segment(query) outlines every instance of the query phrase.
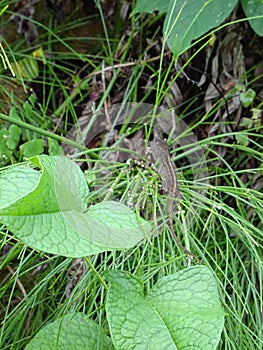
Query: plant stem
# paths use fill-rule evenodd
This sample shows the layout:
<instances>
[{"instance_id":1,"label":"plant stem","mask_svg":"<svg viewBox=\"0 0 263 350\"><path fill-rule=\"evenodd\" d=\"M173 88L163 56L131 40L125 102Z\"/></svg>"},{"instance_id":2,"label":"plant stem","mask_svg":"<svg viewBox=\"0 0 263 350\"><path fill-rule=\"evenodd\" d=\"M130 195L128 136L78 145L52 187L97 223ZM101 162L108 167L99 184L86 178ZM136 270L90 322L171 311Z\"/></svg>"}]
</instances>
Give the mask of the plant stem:
<instances>
[{"instance_id":1,"label":"plant stem","mask_svg":"<svg viewBox=\"0 0 263 350\"><path fill-rule=\"evenodd\" d=\"M88 265L89 265L92 270L96 275L101 283L104 287L107 292L108 290L108 288L106 284L102 278L93 265L87 257L84 257L84 259Z\"/></svg>"}]
</instances>

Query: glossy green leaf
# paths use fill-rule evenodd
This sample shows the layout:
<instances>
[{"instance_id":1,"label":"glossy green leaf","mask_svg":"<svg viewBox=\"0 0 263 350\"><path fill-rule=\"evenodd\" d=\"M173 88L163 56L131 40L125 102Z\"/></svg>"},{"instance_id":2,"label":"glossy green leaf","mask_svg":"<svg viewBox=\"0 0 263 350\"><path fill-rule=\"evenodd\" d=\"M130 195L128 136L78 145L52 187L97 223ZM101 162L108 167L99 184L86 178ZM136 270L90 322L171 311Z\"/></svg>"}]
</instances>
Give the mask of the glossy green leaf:
<instances>
[{"instance_id":1,"label":"glossy green leaf","mask_svg":"<svg viewBox=\"0 0 263 350\"><path fill-rule=\"evenodd\" d=\"M104 350L109 350L113 349L112 340L104 333L106 332L93 321L88 319L85 315L78 313L76 314L69 314L64 317L49 324L38 333L37 334L26 347L25 350L85 350L89 349Z\"/></svg>"},{"instance_id":2,"label":"glossy green leaf","mask_svg":"<svg viewBox=\"0 0 263 350\"><path fill-rule=\"evenodd\" d=\"M224 313L220 303L215 279L211 271L204 266L196 266L178 272L172 275L160 279L145 298L142 281L125 272L117 271L107 271L105 275L110 283L106 304L107 317L109 324L113 343L116 349L146 349L157 350L164 349L168 350L183 349L208 350L216 349L224 323Z\"/></svg>"},{"instance_id":3,"label":"glossy green leaf","mask_svg":"<svg viewBox=\"0 0 263 350\"><path fill-rule=\"evenodd\" d=\"M192 41L200 37L211 29L216 27L226 19L237 3L237 0L230 0L226 1L218 0L178 0L176 1L170 1L164 25L164 31L165 37L171 50L175 56L178 56L188 49Z\"/></svg>"},{"instance_id":4,"label":"glossy green leaf","mask_svg":"<svg viewBox=\"0 0 263 350\"><path fill-rule=\"evenodd\" d=\"M22 166L14 166L0 174L0 187L1 191L0 210L0 221L23 242L36 249L50 253L74 257L80 257L97 253L108 250L125 249L130 248L149 235L150 225L144 220L138 217L126 206L117 202L102 202L87 209L87 201L88 189L84 174L74 162L65 157L48 156L42 155L30 159L31 163L40 170Z\"/></svg>"},{"instance_id":5,"label":"glossy green leaf","mask_svg":"<svg viewBox=\"0 0 263 350\"><path fill-rule=\"evenodd\" d=\"M263 36L263 4L262 0L241 0L242 7L248 19L250 25L257 35L262 36ZM261 18L253 19L250 18L256 16L261 16Z\"/></svg>"}]
</instances>

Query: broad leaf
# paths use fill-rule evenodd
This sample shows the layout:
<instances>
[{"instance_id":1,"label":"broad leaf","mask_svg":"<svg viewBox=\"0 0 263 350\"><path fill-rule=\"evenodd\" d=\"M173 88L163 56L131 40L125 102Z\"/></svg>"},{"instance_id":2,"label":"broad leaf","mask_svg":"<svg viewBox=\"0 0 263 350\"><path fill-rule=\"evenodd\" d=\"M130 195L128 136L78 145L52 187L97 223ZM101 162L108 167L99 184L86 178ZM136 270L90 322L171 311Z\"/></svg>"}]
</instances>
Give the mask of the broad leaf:
<instances>
[{"instance_id":1,"label":"broad leaf","mask_svg":"<svg viewBox=\"0 0 263 350\"><path fill-rule=\"evenodd\" d=\"M31 168L23 166L15 167L13 166L4 171L0 173L0 214L4 208L10 207L21 198L25 197L28 193L32 192L37 185L40 177L38 172ZM24 181L25 177L28 180Z\"/></svg>"},{"instance_id":2,"label":"broad leaf","mask_svg":"<svg viewBox=\"0 0 263 350\"><path fill-rule=\"evenodd\" d=\"M119 271L106 271L106 277L110 283L106 304L107 317L113 342L116 349L149 349L154 350L164 349L168 350L181 349L211 350L216 348L219 341L224 321L224 313L220 304L215 280L211 271L204 266L196 266L178 272L170 276L160 279L145 298L144 294L143 283L138 279L127 273Z\"/></svg>"},{"instance_id":3,"label":"broad leaf","mask_svg":"<svg viewBox=\"0 0 263 350\"><path fill-rule=\"evenodd\" d=\"M230 0L226 1L218 0L179 0L170 2L164 25L164 33L165 37L168 41L168 45L175 56L178 56L188 49L192 41L200 37L211 29L216 27L226 19L237 3L237 0Z\"/></svg>"},{"instance_id":4,"label":"broad leaf","mask_svg":"<svg viewBox=\"0 0 263 350\"><path fill-rule=\"evenodd\" d=\"M126 206L117 202L102 202L87 209L86 201L88 193L88 189L84 175L76 164L65 157L59 157L42 155L31 159L31 163L35 165L39 170L23 166L12 167L0 174L0 188L1 192L0 203L0 221L22 241L32 247L50 253L74 257L79 257L93 254L108 250L125 249L132 247L147 236L150 231L150 225L144 220L138 217Z\"/></svg>"},{"instance_id":5,"label":"broad leaf","mask_svg":"<svg viewBox=\"0 0 263 350\"><path fill-rule=\"evenodd\" d=\"M25 350L82 350L92 349L103 350L109 350L113 349L112 341L105 333L103 329L93 321L88 319L81 312L76 314L69 314L64 317L49 324L38 333L25 348Z\"/></svg>"},{"instance_id":6,"label":"broad leaf","mask_svg":"<svg viewBox=\"0 0 263 350\"><path fill-rule=\"evenodd\" d=\"M263 2L259 0L241 0L242 7L248 19L250 25L257 35L262 36L263 36ZM250 19L251 17L255 17L256 16L261 16L261 18L254 19Z\"/></svg>"},{"instance_id":7,"label":"broad leaf","mask_svg":"<svg viewBox=\"0 0 263 350\"><path fill-rule=\"evenodd\" d=\"M137 0L135 9L133 13L151 13L155 11L164 12L164 13L167 12L170 1L171 0L151 0L153 1L145 0Z\"/></svg>"}]
</instances>

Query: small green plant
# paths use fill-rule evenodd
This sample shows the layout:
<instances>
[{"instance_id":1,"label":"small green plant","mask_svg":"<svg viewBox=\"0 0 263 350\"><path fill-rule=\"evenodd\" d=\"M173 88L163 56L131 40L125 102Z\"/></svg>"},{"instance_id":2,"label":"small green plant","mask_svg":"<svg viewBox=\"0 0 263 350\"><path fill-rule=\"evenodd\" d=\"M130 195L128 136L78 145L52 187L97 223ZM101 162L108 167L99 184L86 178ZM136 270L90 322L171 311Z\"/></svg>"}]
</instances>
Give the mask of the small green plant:
<instances>
[{"instance_id":1,"label":"small green plant","mask_svg":"<svg viewBox=\"0 0 263 350\"><path fill-rule=\"evenodd\" d=\"M211 29L219 26L229 15L237 4L239 0L230 0L226 2L221 0L188 0L190 1L180 0L176 1L172 0L156 0L152 1L144 0L138 0L135 8L134 13L151 13L155 11L166 13L163 31L165 39L167 40L169 47L176 57L177 57L189 48L192 41L200 38L200 37ZM241 4L251 26L256 33L261 36L263 35L263 3L256 0L252 1L246 0L241 0Z\"/></svg>"},{"instance_id":2,"label":"small green plant","mask_svg":"<svg viewBox=\"0 0 263 350\"><path fill-rule=\"evenodd\" d=\"M224 321L224 312L221 307L219 299L215 280L213 274L206 266L196 266L178 272L169 276L159 279L147 295L144 295L144 286L141 280L123 271L106 271L105 276L111 284L107 293L106 306L107 320L109 325L111 338L107 336L104 329L81 313L69 314L64 317L49 324L34 337L25 350L41 349L39 350L58 349L73 350L76 346L78 350L91 349L149 349L153 350L193 348L205 350L215 349L219 341Z\"/></svg>"},{"instance_id":3,"label":"small green plant","mask_svg":"<svg viewBox=\"0 0 263 350\"><path fill-rule=\"evenodd\" d=\"M23 157L28 158L44 153L45 144L43 138L40 138L36 132L31 132L22 128L15 124L9 123L0 125L0 165L4 166L12 163L19 162ZM40 115L40 114L36 107L36 98L34 94L31 94L21 107L12 106L9 112L9 117L15 120L21 122L25 120L40 130L48 128L51 125L49 120L44 116Z\"/></svg>"},{"instance_id":4,"label":"small green plant","mask_svg":"<svg viewBox=\"0 0 263 350\"><path fill-rule=\"evenodd\" d=\"M15 151L19 141L20 140L21 130L19 127L13 124L8 127L9 128L3 127L0 131L0 165L2 166L7 164L13 158L13 154Z\"/></svg>"}]
</instances>

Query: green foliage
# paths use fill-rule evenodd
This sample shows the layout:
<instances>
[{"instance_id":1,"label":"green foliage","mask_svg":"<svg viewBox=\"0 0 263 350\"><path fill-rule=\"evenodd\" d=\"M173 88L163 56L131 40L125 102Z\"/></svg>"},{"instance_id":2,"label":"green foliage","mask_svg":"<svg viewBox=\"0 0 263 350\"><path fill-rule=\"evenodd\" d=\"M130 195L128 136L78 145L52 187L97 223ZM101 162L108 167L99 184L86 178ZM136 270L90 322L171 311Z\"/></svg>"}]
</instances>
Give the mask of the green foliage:
<instances>
[{"instance_id":1,"label":"green foliage","mask_svg":"<svg viewBox=\"0 0 263 350\"><path fill-rule=\"evenodd\" d=\"M38 155L42 154L44 151L44 140L42 139L35 139L27 142L26 142L20 146L20 149L24 157L29 158Z\"/></svg>"},{"instance_id":2,"label":"green foliage","mask_svg":"<svg viewBox=\"0 0 263 350\"><path fill-rule=\"evenodd\" d=\"M39 75L39 62L37 61L41 60L45 65L46 61L46 60L42 47L40 47L27 57L15 62L11 65L14 73L17 77L22 77L22 78L27 80L28 81L32 81L38 77Z\"/></svg>"},{"instance_id":3,"label":"green foliage","mask_svg":"<svg viewBox=\"0 0 263 350\"><path fill-rule=\"evenodd\" d=\"M177 57L189 48L192 41L197 39L210 30L219 26L229 15L237 4L238 0L229 0L227 3L221 0L191 0L187 1L181 0L176 1L172 0L168 1L157 0L150 2L146 0L137 0L136 7L134 13L140 13L158 11L167 13L165 19L163 32L169 46L174 55ZM251 1L247 0L240 1L241 2L250 24L254 30L258 35L263 35L262 29L263 25L263 4L258 2L258 0ZM250 19L251 16L255 16L255 14L262 17L257 19Z\"/></svg>"},{"instance_id":4,"label":"green foliage","mask_svg":"<svg viewBox=\"0 0 263 350\"><path fill-rule=\"evenodd\" d=\"M107 307L109 312L107 325L105 306L106 287L102 277L106 269L111 270L127 271L133 275L111 271L109 291L117 301L111 305L116 312L123 311L129 302L133 306L132 293L141 303L142 314L151 302L157 285L164 293L162 302L166 303L171 293L164 288L173 274L185 266L185 256L175 243L167 225L166 199L151 182L147 169L141 169L138 179L136 172L126 172L125 167L114 161L108 164L116 169L112 178L106 180L104 190L86 194L94 202L114 189L123 202L128 200L137 208L143 207L145 215L157 226L158 234L129 250L104 252L79 259L44 254L40 251L29 249L14 237L3 224L1 228L0 250L4 253L0 257L1 281L0 288L1 310L0 348L22 350L31 339L29 347L42 350L42 342L47 349L87 348L112 348L112 340L104 335L109 333L111 307ZM214 273L220 286L220 298L227 314L221 339L218 345L218 349L262 349L262 263L262 225L263 211L262 176L263 172L262 155L262 102L258 94L249 108L252 112L241 116L239 127L229 132L228 125L233 121L232 116L218 123L215 114L221 110L216 97L211 109L204 115L201 102L197 110L192 104L198 97L194 95L178 107L182 117L192 121L192 129L206 132L215 126L219 127L218 131L199 142L206 151L211 187L200 183L205 189L206 199L195 190L199 184L193 181L195 175L181 160L186 151L200 147L199 143L192 143L186 148L180 148L172 156L178 168L178 183L183 205L174 216L176 233L182 242L187 244ZM123 81L124 71L117 66L129 64L123 87L123 102L152 98L152 91L159 96L169 95L170 79L172 71L176 75L173 59L168 67L160 54L160 68L163 61L165 69L156 70L156 65L150 64L152 51L156 38L149 33L149 23L154 29L160 16L144 16L137 21L134 17L128 24L129 39L114 43L110 38L100 38L104 50L99 52L98 45L92 52L81 54L70 43L82 41L70 36L63 37L63 24L53 26L51 21L39 38L48 52L47 64L40 58L38 68L41 73L34 81L40 85L45 98L38 104L17 90L20 84L18 77L12 79L14 91L2 84L7 96L5 115L11 106L10 117L19 119L18 129L12 127L15 122L2 116L0 130L6 129L0 147L5 144L11 157L0 165L20 162L23 155L20 146L29 141L45 137L45 151L52 155L59 155L72 116L75 123L80 115L75 108L84 102L91 92L94 84L93 73L100 83L101 62L105 62L107 72L117 65L113 75L106 73L106 90L100 96L100 102L96 103L98 110L109 97L114 97L115 84ZM1 185L0 208L6 208L7 201L11 205L30 196L37 188L47 167L40 168L30 160L27 164L9 168L17 171L6 180L6 191ZM22 38L21 42L12 41L12 47L8 48L9 59L25 65L24 57L35 58L30 56ZM170 2L152 0L145 3L138 12L158 10L162 13L167 11ZM119 280L124 282L119 291L137 283L138 290L129 291L127 301L120 303L123 294L117 299ZM159 71L158 81L149 79L151 88L141 91L141 77L148 76L149 67L156 77ZM67 181L67 166L60 175L66 200L73 198L67 195L71 181ZM96 171L87 171L86 181L93 186L101 186ZM137 313L133 320L127 319L128 327L120 329L132 333L141 314ZM87 76L81 81L79 59L88 64ZM189 213L194 223L189 231L181 227ZM114 202L106 202L88 209L88 214L94 207L98 217L106 203L110 206ZM12 72L13 63L8 63L0 43L1 57ZM259 93L259 85L253 80L247 85ZM64 122L56 129L51 115ZM93 157L92 162L100 167L104 160ZM67 18L66 27L74 26L74 19ZM111 220L112 224L118 222L119 217L117 211ZM22 70L17 70L23 79L30 80L30 74L22 75ZM113 340L119 329L114 328L111 334ZM146 34L148 46L136 44L144 41ZM10 13L2 27L10 24ZM200 207L201 211L190 205L193 201ZM61 234L60 226L51 238ZM197 288L191 285L189 290L196 290L192 295L197 295ZM146 329L147 324L141 322L139 329ZM40 340L32 339L39 330ZM102 15L105 31L109 28ZM6 70L2 77L7 77L10 72ZM130 191L140 197L130 197ZM252 79L252 70L246 77ZM251 15L260 15L258 10ZM247 87L237 92L246 92ZM77 143L70 145L78 149ZM192 328L189 321L187 331ZM197 267L195 273L201 276ZM98 335L102 340L98 345ZM9 170L1 169L2 174ZM57 204L62 202L56 197ZM167 139L172 141L172 134ZM47 198L39 193L40 198ZM87 200L83 199L84 208ZM195 286L200 286L199 279Z\"/></svg>"},{"instance_id":5,"label":"green foliage","mask_svg":"<svg viewBox=\"0 0 263 350\"><path fill-rule=\"evenodd\" d=\"M134 13L152 13L153 11L157 11L165 13L167 12L169 5L170 0L159 1L161 0L146 1L148 0L139 0L138 2L137 0L136 7Z\"/></svg>"},{"instance_id":6,"label":"green foliage","mask_svg":"<svg viewBox=\"0 0 263 350\"><path fill-rule=\"evenodd\" d=\"M42 155L30 159L31 164L40 169L41 171L25 166L14 166L1 173L0 178L1 199L0 204L0 221L4 224L22 241L32 247L45 252L74 257L80 257L97 253L108 250L130 248L143 239L149 234L150 226L147 222L139 218L126 206L117 202L103 202L86 209L86 201L89 191L84 175L75 163L64 157Z\"/></svg>"},{"instance_id":7,"label":"green foliage","mask_svg":"<svg viewBox=\"0 0 263 350\"><path fill-rule=\"evenodd\" d=\"M144 297L143 286L141 281L124 272L118 271L110 271L105 274L110 282L110 286L107 297L106 307L107 317L110 327L112 338L116 349L136 349L134 348L157 350L162 349L175 349L192 348L206 350L215 349L219 341L224 321L224 314L219 301L215 280L211 271L204 266L197 266L177 272L172 275L159 279L146 297Z\"/></svg>"},{"instance_id":8,"label":"green foliage","mask_svg":"<svg viewBox=\"0 0 263 350\"><path fill-rule=\"evenodd\" d=\"M20 136L22 132L20 128L18 126L14 125L10 125L10 127L9 128L5 128L5 127L0 130L0 165L6 165L10 160L11 159L20 139Z\"/></svg>"},{"instance_id":9,"label":"green foliage","mask_svg":"<svg viewBox=\"0 0 263 350\"><path fill-rule=\"evenodd\" d=\"M107 294L106 306L107 318L113 343L115 349L149 349L153 350L193 348L203 350L210 350L215 349L219 341L224 321L224 312L220 304L215 280L211 271L206 266L195 266L160 279L154 286L145 298L144 293L144 286L141 280L127 273L120 271L108 271L104 274L110 282L110 287ZM59 320L55 321L39 332L26 348L26 350L38 349L42 350L55 349L100 349L112 349L113 345L102 328L92 321L87 319L81 313L74 315L70 314Z\"/></svg>"},{"instance_id":10,"label":"green foliage","mask_svg":"<svg viewBox=\"0 0 263 350\"><path fill-rule=\"evenodd\" d=\"M62 350L84 350L88 349L109 350L114 349L110 338L105 333L101 327L91 320L87 319L84 314L78 313L76 314L68 314L64 317L49 324L37 334L25 349L26 350L49 350L53 349Z\"/></svg>"},{"instance_id":11,"label":"green foliage","mask_svg":"<svg viewBox=\"0 0 263 350\"><path fill-rule=\"evenodd\" d=\"M31 81L39 76L39 68L38 63L36 59L32 57L27 57L12 65L15 75L18 76L22 75L21 76L29 81Z\"/></svg>"},{"instance_id":12,"label":"green foliage","mask_svg":"<svg viewBox=\"0 0 263 350\"><path fill-rule=\"evenodd\" d=\"M249 89L240 93L240 100L242 103L243 107L247 108L248 107L252 104L256 96L256 92L253 89L249 88Z\"/></svg>"},{"instance_id":13,"label":"green foliage","mask_svg":"<svg viewBox=\"0 0 263 350\"><path fill-rule=\"evenodd\" d=\"M242 7L247 17L250 24L250 25L257 35L262 36L263 36L263 2L259 0L241 0ZM256 19L254 19L250 18L253 17L260 17Z\"/></svg>"},{"instance_id":14,"label":"green foliage","mask_svg":"<svg viewBox=\"0 0 263 350\"><path fill-rule=\"evenodd\" d=\"M19 161L24 157L29 158L44 153L45 145L44 140L41 138L34 132L30 132L14 124L4 125L0 125L0 165L4 166ZM31 94L21 107L11 106L9 113L9 117L17 121L27 120L31 124L45 129L50 126L50 120L40 115L36 108L36 98L34 94ZM50 146L47 150L51 151Z\"/></svg>"}]
</instances>

